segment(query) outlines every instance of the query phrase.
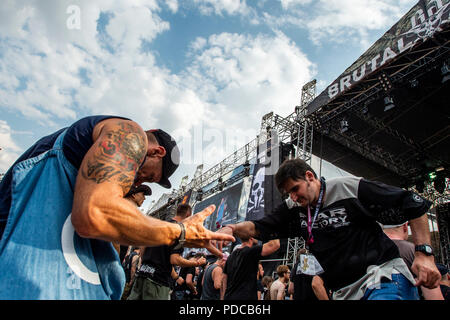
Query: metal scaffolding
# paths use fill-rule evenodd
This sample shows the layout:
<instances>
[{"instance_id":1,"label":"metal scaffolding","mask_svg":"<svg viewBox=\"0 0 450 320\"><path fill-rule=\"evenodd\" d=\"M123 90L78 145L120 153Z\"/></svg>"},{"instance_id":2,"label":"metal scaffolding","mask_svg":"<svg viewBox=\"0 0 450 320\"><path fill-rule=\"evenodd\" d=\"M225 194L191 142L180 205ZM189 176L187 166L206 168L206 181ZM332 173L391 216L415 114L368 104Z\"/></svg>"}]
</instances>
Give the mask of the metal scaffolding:
<instances>
[{"instance_id":1,"label":"metal scaffolding","mask_svg":"<svg viewBox=\"0 0 450 320\"><path fill-rule=\"evenodd\" d=\"M301 101L300 105L295 107L295 111L287 117L282 117L271 112L263 116L261 122L260 133L256 138L245 145L205 172L203 172L203 165L198 166L193 178L188 184L182 182L179 189L174 191L173 195L166 195L156 203L148 213L150 215L159 216L160 209L169 205L168 199L181 198L186 190L192 190L198 193L206 186L232 171L239 166L249 161L257 158L258 146L265 152L268 144L274 149L280 142L287 143L291 143L296 146L297 154L296 156L310 163L312 158L313 122L311 119L306 117L306 109L309 103L315 98L316 90L316 80L312 80L302 87L301 97ZM295 264L299 249L304 247L305 243L303 238L288 238L286 253L283 259L278 260L291 267ZM217 188L213 188L202 194L205 196L217 192ZM237 178L243 178L241 173Z\"/></svg>"},{"instance_id":2,"label":"metal scaffolding","mask_svg":"<svg viewBox=\"0 0 450 320\"><path fill-rule=\"evenodd\" d=\"M303 86L300 106L296 107L295 118L297 125L297 131L293 134L297 133L297 158L303 159L311 165L312 153L313 131L313 124L310 120L306 118L307 106L315 98L316 90L316 80L314 79ZM288 237L286 253L284 259L284 263L292 269L297 259L298 252L300 249L305 247L305 242L303 238L299 237L289 238Z\"/></svg>"}]
</instances>

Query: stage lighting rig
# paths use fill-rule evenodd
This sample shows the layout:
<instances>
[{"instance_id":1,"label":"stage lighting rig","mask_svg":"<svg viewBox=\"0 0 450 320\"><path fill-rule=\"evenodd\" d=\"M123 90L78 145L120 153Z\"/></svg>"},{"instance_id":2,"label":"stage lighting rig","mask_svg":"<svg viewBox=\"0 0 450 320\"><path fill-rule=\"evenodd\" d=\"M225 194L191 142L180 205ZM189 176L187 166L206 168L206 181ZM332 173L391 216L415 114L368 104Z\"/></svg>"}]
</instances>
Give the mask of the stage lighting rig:
<instances>
[{"instance_id":1,"label":"stage lighting rig","mask_svg":"<svg viewBox=\"0 0 450 320\"><path fill-rule=\"evenodd\" d=\"M340 133L344 133L348 131L349 129L349 127L348 120L344 118L340 122Z\"/></svg>"},{"instance_id":2,"label":"stage lighting rig","mask_svg":"<svg viewBox=\"0 0 450 320\"><path fill-rule=\"evenodd\" d=\"M243 166L244 168L244 176L246 176L246 177L250 175L250 164L248 160L247 158Z\"/></svg>"},{"instance_id":3,"label":"stage lighting rig","mask_svg":"<svg viewBox=\"0 0 450 320\"><path fill-rule=\"evenodd\" d=\"M202 189L198 189L200 190L197 190L196 201L202 201L203 196L203 192Z\"/></svg>"},{"instance_id":4,"label":"stage lighting rig","mask_svg":"<svg viewBox=\"0 0 450 320\"><path fill-rule=\"evenodd\" d=\"M440 168L436 170L436 176L433 182L433 183L435 190L441 194L443 194L445 190L446 186L447 171L442 168L443 169L439 170Z\"/></svg>"},{"instance_id":5,"label":"stage lighting rig","mask_svg":"<svg viewBox=\"0 0 450 320\"><path fill-rule=\"evenodd\" d=\"M320 130L322 126L321 122L318 116L314 115L311 118L313 125L316 129Z\"/></svg>"},{"instance_id":6,"label":"stage lighting rig","mask_svg":"<svg viewBox=\"0 0 450 320\"><path fill-rule=\"evenodd\" d=\"M395 106L394 101L393 103L393 98L390 96L386 96L384 99L384 110L385 112L394 108Z\"/></svg>"},{"instance_id":7,"label":"stage lighting rig","mask_svg":"<svg viewBox=\"0 0 450 320\"><path fill-rule=\"evenodd\" d=\"M387 75L383 72L378 78L383 89L386 93L392 90L392 84L390 80Z\"/></svg>"},{"instance_id":8,"label":"stage lighting rig","mask_svg":"<svg viewBox=\"0 0 450 320\"><path fill-rule=\"evenodd\" d=\"M443 83L447 82L450 78L450 69L447 63L445 61L441 68L442 82Z\"/></svg>"},{"instance_id":9,"label":"stage lighting rig","mask_svg":"<svg viewBox=\"0 0 450 320\"><path fill-rule=\"evenodd\" d=\"M361 110L362 114L366 115L367 113L368 115L369 110L367 104L365 104Z\"/></svg>"}]
</instances>

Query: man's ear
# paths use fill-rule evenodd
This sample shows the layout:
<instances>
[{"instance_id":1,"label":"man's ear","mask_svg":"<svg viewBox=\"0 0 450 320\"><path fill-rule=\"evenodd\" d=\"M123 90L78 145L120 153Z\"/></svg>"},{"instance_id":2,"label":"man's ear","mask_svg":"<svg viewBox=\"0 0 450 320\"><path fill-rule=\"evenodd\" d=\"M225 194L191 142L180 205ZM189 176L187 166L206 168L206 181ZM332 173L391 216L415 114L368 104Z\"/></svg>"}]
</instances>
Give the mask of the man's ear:
<instances>
[{"instance_id":1,"label":"man's ear","mask_svg":"<svg viewBox=\"0 0 450 320\"><path fill-rule=\"evenodd\" d=\"M149 147L147 155L151 157L158 157L163 158L166 154L166 150L163 146L157 145L158 146L154 145L156 146L151 146Z\"/></svg>"},{"instance_id":2,"label":"man's ear","mask_svg":"<svg viewBox=\"0 0 450 320\"><path fill-rule=\"evenodd\" d=\"M404 232L408 233L408 225L406 222L403 226L403 232Z\"/></svg>"},{"instance_id":3,"label":"man's ear","mask_svg":"<svg viewBox=\"0 0 450 320\"><path fill-rule=\"evenodd\" d=\"M305 173L305 180L311 182L315 179L314 175L311 171L307 170Z\"/></svg>"}]
</instances>

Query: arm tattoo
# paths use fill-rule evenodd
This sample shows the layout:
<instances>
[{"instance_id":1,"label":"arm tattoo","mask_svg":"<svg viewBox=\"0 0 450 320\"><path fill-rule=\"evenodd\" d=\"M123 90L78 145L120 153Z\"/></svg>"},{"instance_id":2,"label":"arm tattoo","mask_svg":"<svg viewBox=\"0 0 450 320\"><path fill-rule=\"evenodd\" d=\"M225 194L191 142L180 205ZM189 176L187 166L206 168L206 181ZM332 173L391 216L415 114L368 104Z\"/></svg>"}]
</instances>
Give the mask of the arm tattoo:
<instances>
[{"instance_id":1,"label":"arm tattoo","mask_svg":"<svg viewBox=\"0 0 450 320\"><path fill-rule=\"evenodd\" d=\"M94 155L87 159L86 166L82 168L81 174L84 178L95 182L99 184L106 181L111 181L114 176L116 180L126 194L130 188L134 181L135 176L146 153L147 149L144 138L139 130L134 126L129 123L123 121L119 121L116 128L107 132L105 138L101 139L94 151Z\"/></svg>"}]
</instances>

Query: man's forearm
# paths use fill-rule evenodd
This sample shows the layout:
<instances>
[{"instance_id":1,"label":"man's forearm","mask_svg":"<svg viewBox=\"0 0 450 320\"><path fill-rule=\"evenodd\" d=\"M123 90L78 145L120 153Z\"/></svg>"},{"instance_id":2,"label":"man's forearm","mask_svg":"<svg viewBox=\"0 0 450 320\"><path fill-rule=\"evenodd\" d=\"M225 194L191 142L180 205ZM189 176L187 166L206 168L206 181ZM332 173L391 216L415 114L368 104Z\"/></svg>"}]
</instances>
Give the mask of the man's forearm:
<instances>
[{"instance_id":1,"label":"man's forearm","mask_svg":"<svg viewBox=\"0 0 450 320\"><path fill-rule=\"evenodd\" d=\"M258 233L253 222L249 221L245 221L237 224L227 225L228 226L233 230L233 235L242 238L255 237L259 234Z\"/></svg>"},{"instance_id":2,"label":"man's forearm","mask_svg":"<svg viewBox=\"0 0 450 320\"><path fill-rule=\"evenodd\" d=\"M90 194L91 199L87 198L86 200L89 205L85 203L79 207L74 204L72 216L72 222L78 234L83 237L99 239L105 241L118 242L124 245L139 246L147 246L172 245L176 239L180 236L181 229L178 225L143 215L131 202L119 196L115 197L106 197L108 201L96 200L96 197L101 197L101 194ZM80 201L77 203L84 203Z\"/></svg>"},{"instance_id":3,"label":"man's forearm","mask_svg":"<svg viewBox=\"0 0 450 320\"><path fill-rule=\"evenodd\" d=\"M311 284L314 293L319 300L329 300L329 298L326 290L324 286L323 280L319 277L318 276L314 276L312 282L312 286Z\"/></svg>"},{"instance_id":4,"label":"man's forearm","mask_svg":"<svg viewBox=\"0 0 450 320\"><path fill-rule=\"evenodd\" d=\"M195 267L199 266L199 264L198 260L193 260L195 259L189 260L184 258L179 254L172 254L170 258L170 262L173 266L174 265L182 267Z\"/></svg>"},{"instance_id":5,"label":"man's forearm","mask_svg":"<svg viewBox=\"0 0 450 320\"><path fill-rule=\"evenodd\" d=\"M420 217L409 221L409 224L411 228L412 238L413 242L417 245L422 244L431 244L431 238L430 234L427 214L425 214Z\"/></svg>"}]
</instances>

